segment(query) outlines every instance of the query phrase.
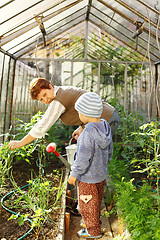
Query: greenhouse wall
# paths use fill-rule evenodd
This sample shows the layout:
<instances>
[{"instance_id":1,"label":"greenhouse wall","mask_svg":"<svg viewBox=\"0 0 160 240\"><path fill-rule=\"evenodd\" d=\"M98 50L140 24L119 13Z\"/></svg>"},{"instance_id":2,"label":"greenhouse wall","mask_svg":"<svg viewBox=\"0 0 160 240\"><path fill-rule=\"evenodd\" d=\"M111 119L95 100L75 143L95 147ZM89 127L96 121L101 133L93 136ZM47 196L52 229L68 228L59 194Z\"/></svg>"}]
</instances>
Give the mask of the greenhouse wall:
<instances>
[{"instance_id":1,"label":"greenhouse wall","mask_svg":"<svg viewBox=\"0 0 160 240\"><path fill-rule=\"evenodd\" d=\"M28 66L22 62L15 59L7 55L0 52L0 109L0 143L4 142L7 138L8 134L12 127L16 125L18 120L19 119L25 122L29 122L33 114L35 114L38 110L45 111L45 106L40 103L36 101L31 101L29 93L29 83L36 75L36 70Z\"/></svg>"},{"instance_id":2,"label":"greenhouse wall","mask_svg":"<svg viewBox=\"0 0 160 240\"><path fill-rule=\"evenodd\" d=\"M98 93L105 99L109 102L112 98L116 98L124 106L126 110L126 114L133 112L140 112L146 118L155 118L157 114L156 101L155 74L155 68L153 64L151 67L149 63L145 65L142 63L121 63L107 62L102 62L96 63L90 62L62 62L62 84L65 85L74 85L72 86L83 88L89 91L93 91Z\"/></svg>"},{"instance_id":3,"label":"greenhouse wall","mask_svg":"<svg viewBox=\"0 0 160 240\"><path fill-rule=\"evenodd\" d=\"M149 63L133 62L119 62L94 60L90 61L82 61L71 60L71 61L48 59L27 59L16 60L0 52L0 63L1 85L0 98L1 102L0 115L0 133L6 135L12 125L14 127L17 123L17 119L23 120L25 122L29 122L33 114L34 114L39 110L44 111L47 107L37 101L32 101L29 94L29 82L35 77L44 77L50 80L54 85L70 85L88 90L96 92L107 101L109 101L114 98L122 104L126 111L126 115L131 112L139 112L144 115L147 120L147 118L154 119L157 115L157 104L159 93L156 89L159 85L159 81L155 84L155 66ZM1 143L5 140L4 136L1 136Z\"/></svg>"}]
</instances>

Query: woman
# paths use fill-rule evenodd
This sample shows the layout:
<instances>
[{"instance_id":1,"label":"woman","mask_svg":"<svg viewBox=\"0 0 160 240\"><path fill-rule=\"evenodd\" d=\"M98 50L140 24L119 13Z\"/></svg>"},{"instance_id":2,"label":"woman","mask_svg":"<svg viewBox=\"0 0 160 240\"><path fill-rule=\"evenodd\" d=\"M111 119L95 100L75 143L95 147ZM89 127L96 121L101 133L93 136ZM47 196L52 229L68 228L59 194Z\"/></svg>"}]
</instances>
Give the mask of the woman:
<instances>
[{"instance_id":1,"label":"woman","mask_svg":"<svg viewBox=\"0 0 160 240\"><path fill-rule=\"evenodd\" d=\"M32 100L36 100L40 101L45 104L49 105L47 110L42 118L31 130L24 138L18 141L10 141L9 146L10 150L14 150L16 148L20 148L30 143L36 139L44 137L46 133L55 122L60 118L64 124L73 126L74 125L80 126L73 132L72 136L77 140L80 134L83 130L84 126L79 117L78 113L74 107L75 103L79 97L88 91L71 86L54 86L47 80L43 78L36 78L31 81L30 86L30 93ZM120 118L114 107L103 101L103 111L101 117L108 121L111 127L112 134L113 136L117 129L120 122Z\"/></svg>"}]
</instances>

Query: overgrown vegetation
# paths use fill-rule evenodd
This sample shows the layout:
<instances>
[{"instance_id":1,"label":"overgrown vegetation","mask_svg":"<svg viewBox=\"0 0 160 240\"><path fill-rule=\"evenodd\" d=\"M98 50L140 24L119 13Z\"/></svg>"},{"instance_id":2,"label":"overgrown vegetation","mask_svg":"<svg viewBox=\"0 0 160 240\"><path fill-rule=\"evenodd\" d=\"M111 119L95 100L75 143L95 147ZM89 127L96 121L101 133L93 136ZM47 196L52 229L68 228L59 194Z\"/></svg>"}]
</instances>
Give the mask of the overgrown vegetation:
<instances>
[{"instance_id":1,"label":"overgrown vegetation","mask_svg":"<svg viewBox=\"0 0 160 240\"><path fill-rule=\"evenodd\" d=\"M126 117L121 106L119 110L121 117L121 125L118 130L116 141L114 144L114 153L113 158L109 165L109 172L111 176L115 191L115 196L116 207L131 235L131 239L135 240L139 240L143 239L148 240L156 240L160 239L160 231L159 227L160 223L160 209L159 186L159 180L160 174L159 169L160 165L159 154L159 146L160 142L159 133L160 122L156 121L145 124L141 115L132 113ZM141 182L141 186L137 187L136 184L137 180ZM119 239L124 239L120 237Z\"/></svg>"}]
</instances>

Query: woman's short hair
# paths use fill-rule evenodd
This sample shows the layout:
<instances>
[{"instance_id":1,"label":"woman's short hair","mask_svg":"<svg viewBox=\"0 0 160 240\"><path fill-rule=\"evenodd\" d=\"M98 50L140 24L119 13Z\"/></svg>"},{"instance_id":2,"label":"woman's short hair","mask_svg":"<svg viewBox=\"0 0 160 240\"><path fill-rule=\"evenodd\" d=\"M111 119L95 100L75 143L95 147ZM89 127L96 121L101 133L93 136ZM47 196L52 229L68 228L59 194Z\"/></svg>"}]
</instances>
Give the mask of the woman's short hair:
<instances>
[{"instance_id":1,"label":"woman's short hair","mask_svg":"<svg viewBox=\"0 0 160 240\"><path fill-rule=\"evenodd\" d=\"M38 95L42 89L50 89L50 84L51 84L47 79L43 78L34 78L30 83L30 87L29 89L31 97L32 100L38 99L37 98Z\"/></svg>"}]
</instances>

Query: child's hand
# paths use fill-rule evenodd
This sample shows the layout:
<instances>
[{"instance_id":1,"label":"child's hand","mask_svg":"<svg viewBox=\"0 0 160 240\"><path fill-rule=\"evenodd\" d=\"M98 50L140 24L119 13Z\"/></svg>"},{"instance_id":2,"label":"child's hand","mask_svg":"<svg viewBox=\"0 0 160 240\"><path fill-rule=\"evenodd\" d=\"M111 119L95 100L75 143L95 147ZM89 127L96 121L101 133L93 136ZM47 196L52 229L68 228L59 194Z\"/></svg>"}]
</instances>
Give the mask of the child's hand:
<instances>
[{"instance_id":1,"label":"child's hand","mask_svg":"<svg viewBox=\"0 0 160 240\"><path fill-rule=\"evenodd\" d=\"M68 183L75 186L76 180L77 178L74 177L70 175L68 181Z\"/></svg>"},{"instance_id":2,"label":"child's hand","mask_svg":"<svg viewBox=\"0 0 160 240\"><path fill-rule=\"evenodd\" d=\"M77 140L79 136L83 130L84 129L80 126L73 132L72 137Z\"/></svg>"}]
</instances>

